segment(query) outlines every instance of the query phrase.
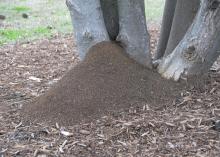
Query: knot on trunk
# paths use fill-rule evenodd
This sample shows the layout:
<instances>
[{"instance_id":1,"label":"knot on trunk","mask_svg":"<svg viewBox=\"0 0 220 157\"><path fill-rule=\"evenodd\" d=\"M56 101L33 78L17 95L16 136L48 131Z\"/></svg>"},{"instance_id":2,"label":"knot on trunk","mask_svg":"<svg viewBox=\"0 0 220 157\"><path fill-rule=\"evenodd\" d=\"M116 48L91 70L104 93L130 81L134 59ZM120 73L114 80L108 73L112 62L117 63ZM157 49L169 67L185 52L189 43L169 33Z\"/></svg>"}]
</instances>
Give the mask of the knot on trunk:
<instances>
[{"instance_id":1,"label":"knot on trunk","mask_svg":"<svg viewBox=\"0 0 220 157\"><path fill-rule=\"evenodd\" d=\"M87 31L86 30L83 34L83 38L88 40L92 41L94 38L91 32Z\"/></svg>"},{"instance_id":2,"label":"knot on trunk","mask_svg":"<svg viewBox=\"0 0 220 157\"><path fill-rule=\"evenodd\" d=\"M183 51L183 55L184 57L187 61L191 61L196 60L197 56L196 50L195 46L191 45L190 47L189 45L185 51Z\"/></svg>"},{"instance_id":3,"label":"knot on trunk","mask_svg":"<svg viewBox=\"0 0 220 157\"><path fill-rule=\"evenodd\" d=\"M217 9L219 7L220 1L218 0L209 0L209 2L208 9L213 11Z\"/></svg>"},{"instance_id":4,"label":"knot on trunk","mask_svg":"<svg viewBox=\"0 0 220 157\"><path fill-rule=\"evenodd\" d=\"M203 63L205 60L198 52L196 49L197 48L193 45L189 45L191 46L188 46L186 50L182 52L183 57L187 60L186 61L193 63Z\"/></svg>"}]
</instances>

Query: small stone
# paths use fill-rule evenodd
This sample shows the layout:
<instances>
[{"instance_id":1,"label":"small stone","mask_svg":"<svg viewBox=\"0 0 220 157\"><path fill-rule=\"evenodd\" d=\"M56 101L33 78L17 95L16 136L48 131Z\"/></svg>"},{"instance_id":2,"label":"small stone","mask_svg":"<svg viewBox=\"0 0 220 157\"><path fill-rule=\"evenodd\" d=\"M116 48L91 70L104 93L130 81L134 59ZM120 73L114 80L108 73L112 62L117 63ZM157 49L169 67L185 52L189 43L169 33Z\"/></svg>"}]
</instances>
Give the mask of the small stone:
<instances>
[{"instance_id":1,"label":"small stone","mask_svg":"<svg viewBox=\"0 0 220 157\"><path fill-rule=\"evenodd\" d=\"M214 123L213 129L217 131L220 131L220 120L216 121Z\"/></svg>"},{"instance_id":2,"label":"small stone","mask_svg":"<svg viewBox=\"0 0 220 157\"><path fill-rule=\"evenodd\" d=\"M27 19L29 17L28 14L24 13L22 15L23 18Z\"/></svg>"},{"instance_id":3,"label":"small stone","mask_svg":"<svg viewBox=\"0 0 220 157\"><path fill-rule=\"evenodd\" d=\"M51 26L47 26L47 30L48 29L50 30L54 28Z\"/></svg>"},{"instance_id":4,"label":"small stone","mask_svg":"<svg viewBox=\"0 0 220 157\"><path fill-rule=\"evenodd\" d=\"M6 18L6 16L2 15L0 15L0 20L5 20Z\"/></svg>"}]
</instances>

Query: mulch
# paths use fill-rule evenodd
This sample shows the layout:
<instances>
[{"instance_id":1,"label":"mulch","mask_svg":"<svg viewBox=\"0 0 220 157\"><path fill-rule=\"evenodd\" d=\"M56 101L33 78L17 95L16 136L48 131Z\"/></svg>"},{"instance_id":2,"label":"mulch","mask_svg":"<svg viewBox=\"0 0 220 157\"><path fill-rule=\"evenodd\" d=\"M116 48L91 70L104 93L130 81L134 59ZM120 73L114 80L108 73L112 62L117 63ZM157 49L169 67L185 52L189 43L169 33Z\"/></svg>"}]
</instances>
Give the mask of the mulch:
<instances>
[{"instance_id":1,"label":"mulch","mask_svg":"<svg viewBox=\"0 0 220 157\"><path fill-rule=\"evenodd\" d=\"M219 64L217 61L199 90L193 87L181 90L179 97L175 97L174 101L168 105L162 105L158 109L157 105L153 105L153 100L157 95L153 96L152 101L147 102L141 100L142 104L131 106L137 103L131 101L130 106L123 110L119 110L87 122L65 127L54 120L53 124L39 123L25 124L22 120L20 113L24 108L24 104L31 99L42 94L57 83L64 74L69 75L78 70L70 70L69 74L67 72L78 63L77 57L74 53L75 49L71 36L62 37L58 36L51 39L43 39L32 42L13 45L7 45L0 48L0 117L0 156L34 156L38 157L47 156L75 156L79 157L90 156L106 157L117 156L181 156L195 156L214 157L220 155L219 121L220 119L220 81ZM156 29L151 32L153 42L151 46L154 48L158 34ZM143 89L141 80L141 84L136 86ZM100 68L99 72L108 73L104 71ZM140 72L138 76L140 76L146 76ZM150 79L148 75L143 81ZM141 71L141 67L137 66L135 67ZM137 96L134 100L140 101ZM124 67L123 62L118 62ZM156 77L157 74L150 72ZM125 56L123 60L128 60ZM77 65L78 68L83 65ZM96 56L94 59L99 60Z\"/></svg>"}]
</instances>

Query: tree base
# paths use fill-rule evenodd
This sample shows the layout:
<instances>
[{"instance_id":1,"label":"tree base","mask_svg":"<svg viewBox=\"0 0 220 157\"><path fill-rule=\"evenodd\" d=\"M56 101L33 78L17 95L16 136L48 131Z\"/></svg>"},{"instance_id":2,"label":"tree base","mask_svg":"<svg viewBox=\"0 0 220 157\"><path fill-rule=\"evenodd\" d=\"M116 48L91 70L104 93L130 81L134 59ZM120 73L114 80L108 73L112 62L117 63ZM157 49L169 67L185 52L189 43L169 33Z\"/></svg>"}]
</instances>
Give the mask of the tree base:
<instances>
[{"instance_id":1,"label":"tree base","mask_svg":"<svg viewBox=\"0 0 220 157\"><path fill-rule=\"evenodd\" d=\"M159 74L140 65L127 57L123 49L116 44L108 42L104 42L98 44L91 49L84 61L79 64L71 70L53 87L46 93L24 107L23 114L24 120L42 122L58 123L62 125L72 125L86 120L87 122L105 115L109 112L127 108L138 105L138 106L149 105L151 108L162 107L166 105L170 105L181 91L181 85L177 83L161 78Z\"/></svg>"},{"instance_id":2,"label":"tree base","mask_svg":"<svg viewBox=\"0 0 220 157\"><path fill-rule=\"evenodd\" d=\"M186 71L190 65L184 62L184 61L181 57L176 55L172 54L166 57L161 60L158 67L158 71L162 76L163 77L167 79L171 79L175 81L179 81L180 78L182 78L184 79L185 74L186 76Z\"/></svg>"}]
</instances>

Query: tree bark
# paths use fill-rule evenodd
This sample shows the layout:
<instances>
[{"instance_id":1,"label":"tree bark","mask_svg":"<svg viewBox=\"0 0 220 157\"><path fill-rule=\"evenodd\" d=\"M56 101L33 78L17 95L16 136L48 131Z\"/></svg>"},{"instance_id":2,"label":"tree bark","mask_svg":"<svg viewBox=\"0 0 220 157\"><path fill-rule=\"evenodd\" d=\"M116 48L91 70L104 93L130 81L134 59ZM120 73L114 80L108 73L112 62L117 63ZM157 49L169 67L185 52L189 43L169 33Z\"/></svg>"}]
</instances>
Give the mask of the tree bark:
<instances>
[{"instance_id":1,"label":"tree bark","mask_svg":"<svg viewBox=\"0 0 220 157\"><path fill-rule=\"evenodd\" d=\"M102 41L110 41L109 36L105 26L104 20L101 8L100 0L67 0L66 2L69 9L72 20L72 24L73 24L75 38L79 53L79 57L82 61L83 60L90 47Z\"/></svg>"},{"instance_id":2,"label":"tree bark","mask_svg":"<svg viewBox=\"0 0 220 157\"><path fill-rule=\"evenodd\" d=\"M164 11L163 15L161 28L159 41L158 44L156 53L154 57L155 60L160 59L164 55L167 45L168 40L170 35L171 27L172 27L173 19L175 11L177 0L166 0L165 4Z\"/></svg>"},{"instance_id":3,"label":"tree bark","mask_svg":"<svg viewBox=\"0 0 220 157\"><path fill-rule=\"evenodd\" d=\"M177 0L177 2L174 16L172 26L167 44L165 51L165 56L166 56L172 52L176 47L180 41L181 41L188 29L192 23L198 10L200 4L200 0Z\"/></svg>"},{"instance_id":4,"label":"tree bark","mask_svg":"<svg viewBox=\"0 0 220 157\"><path fill-rule=\"evenodd\" d=\"M150 45L149 35L147 30L144 5L144 0L118 0L119 18L119 34L117 38L117 41L121 42L123 47L125 48L128 55L139 63L147 67L151 68L152 64L151 62Z\"/></svg>"},{"instance_id":5,"label":"tree bark","mask_svg":"<svg viewBox=\"0 0 220 157\"><path fill-rule=\"evenodd\" d=\"M164 78L178 80L182 77L189 77L193 75L200 75L209 70L212 65L217 58L220 54L220 45L219 47L220 39L220 8L218 0L201 0L201 6L192 25L191 26L184 37L172 53L163 59L158 68L159 74L160 72Z\"/></svg>"},{"instance_id":6,"label":"tree bark","mask_svg":"<svg viewBox=\"0 0 220 157\"><path fill-rule=\"evenodd\" d=\"M118 35L119 31L119 21L118 8L118 4L117 0L101 0L100 3L101 1L101 6L104 18L105 25L109 35L110 39L114 41Z\"/></svg>"}]
</instances>

